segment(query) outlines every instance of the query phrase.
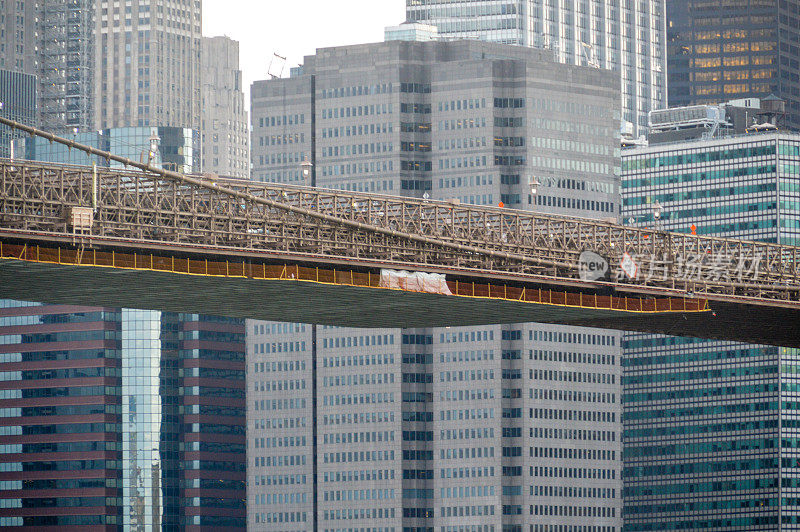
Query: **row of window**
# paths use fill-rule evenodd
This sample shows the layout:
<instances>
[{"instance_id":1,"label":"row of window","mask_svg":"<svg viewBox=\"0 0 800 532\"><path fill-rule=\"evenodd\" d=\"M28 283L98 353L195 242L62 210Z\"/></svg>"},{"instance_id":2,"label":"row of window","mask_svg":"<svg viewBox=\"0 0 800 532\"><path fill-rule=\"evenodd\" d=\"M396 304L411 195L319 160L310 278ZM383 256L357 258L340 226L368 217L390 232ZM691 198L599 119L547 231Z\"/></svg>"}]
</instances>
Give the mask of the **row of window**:
<instances>
[{"instance_id":1,"label":"row of window","mask_svg":"<svg viewBox=\"0 0 800 532\"><path fill-rule=\"evenodd\" d=\"M578 390L568 390L560 389L556 390L546 389L529 389L529 397L533 399L541 399L558 401L579 402L586 402L594 404L602 403L611 404L616 404L616 394L604 392L593 392Z\"/></svg>"},{"instance_id":2,"label":"row of window","mask_svg":"<svg viewBox=\"0 0 800 532\"><path fill-rule=\"evenodd\" d=\"M323 387L352 386L363 385L370 385L394 383L395 379L395 373L372 373L370 374L352 374L332 376L322 376ZM406 382L407 374L403 374L403 382Z\"/></svg>"},{"instance_id":3,"label":"row of window","mask_svg":"<svg viewBox=\"0 0 800 532\"><path fill-rule=\"evenodd\" d=\"M258 381L254 381L253 391L264 391L268 392L275 391L285 391L302 390L306 389L306 380L300 379L293 379L289 380Z\"/></svg>"},{"instance_id":4,"label":"row of window","mask_svg":"<svg viewBox=\"0 0 800 532\"><path fill-rule=\"evenodd\" d=\"M612 423L616 422L617 416L615 412L576 410L569 410L542 408L530 408L530 418L537 419L570 420L568 421L588 421L595 422Z\"/></svg>"},{"instance_id":5,"label":"row of window","mask_svg":"<svg viewBox=\"0 0 800 532\"><path fill-rule=\"evenodd\" d=\"M395 431L371 431L369 432L357 432L335 433L327 433L323 434L323 444L356 443L385 442L394 441Z\"/></svg>"},{"instance_id":6,"label":"row of window","mask_svg":"<svg viewBox=\"0 0 800 532\"><path fill-rule=\"evenodd\" d=\"M273 486L296 485L307 485L307 475L301 474L291 474L289 475L254 475L254 484L257 486Z\"/></svg>"},{"instance_id":7,"label":"row of window","mask_svg":"<svg viewBox=\"0 0 800 532\"><path fill-rule=\"evenodd\" d=\"M556 370L546 370L545 369L529 369L529 378L533 380L542 380L560 382L567 382L603 384L615 384L617 379L615 374Z\"/></svg>"},{"instance_id":8,"label":"row of window","mask_svg":"<svg viewBox=\"0 0 800 532\"><path fill-rule=\"evenodd\" d=\"M328 425L358 424L369 423L377 423L394 422L395 416L394 410L387 412L360 412L354 413L332 414L322 416L322 425Z\"/></svg>"},{"instance_id":9,"label":"row of window","mask_svg":"<svg viewBox=\"0 0 800 532\"><path fill-rule=\"evenodd\" d=\"M776 155L776 142L767 142L753 143L739 147L725 146L700 149L683 150L658 154L634 155L623 158L622 165L623 172L629 172L646 169L691 164L697 164L738 159L746 159Z\"/></svg>"},{"instance_id":10,"label":"row of window","mask_svg":"<svg viewBox=\"0 0 800 532\"><path fill-rule=\"evenodd\" d=\"M321 109L321 119L335 119L376 115L389 114L393 114L393 103L385 104L376 104L341 107Z\"/></svg>"},{"instance_id":11,"label":"row of window","mask_svg":"<svg viewBox=\"0 0 800 532\"><path fill-rule=\"evenodd\" d=\"M323 472L323 482L370 482L384 480L393 480L395 477L395 469L368 469L366 470L352 470Z\"/></svg>"},{"instance_id":12,"label":"row of window","mask_svg":"<svg viewBox=\"0 0 800 532\"><path fill-rule=\"evenodd\" d=\"M350 501L373 500L389 500L395 498L395 490L386 488L384 489L376 489L361 489L339 490L323 491L323 502L334 501Z\"/></svg>"},{"instance_id":13,"label":"row of window","mask_svg":"<svg viewBox=\"0 0 800 532\"><path fill-rule=\"evenodd\" d=\"M529 427L531 437L552 439L588 441L617 441L617 433L614 431L565 428L547 427Z\"/></svg>"},{"instance_id":14,"label":"row of window","mask_svg":"<svg viewBox=\"0 0 800 532\"><path fill-rule=\"evenodd\" d=\"M327 406L354 405L394 403L394 393L388 392L381 392L379 393L349 394L335 395L327 395L323 396L323 405ZM405 395L403 399L405 402Z\"/></svg>"},{"instance_id":15,"label":"row of window","mask_svg":"<svg viewBox=\"0 0 800 532\"><path fill-rule=\"evenodd\" d=\"M353 451L329 453L322 453L322 463L348 463L359 462L382 461L393 461L395 458L395 450L369 450L367 451Z\"/></svg>"}]
</instances>

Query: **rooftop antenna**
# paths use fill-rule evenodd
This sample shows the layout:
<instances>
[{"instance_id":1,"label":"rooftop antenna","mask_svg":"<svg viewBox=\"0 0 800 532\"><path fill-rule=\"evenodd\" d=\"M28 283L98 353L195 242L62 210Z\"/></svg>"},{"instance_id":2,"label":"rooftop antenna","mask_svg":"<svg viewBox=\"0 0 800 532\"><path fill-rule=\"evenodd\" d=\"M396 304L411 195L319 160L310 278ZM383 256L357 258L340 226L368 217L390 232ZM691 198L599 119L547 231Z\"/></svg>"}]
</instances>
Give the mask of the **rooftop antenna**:
<instances>
[{"instance_id":1,"label":"rooftop antenna","mask_svg":"<svg viewBox=\"0 0 800 532\"><path fill-rule=\"evenodd\" d=\"M287 58L278 54L276 51L273 55L269 65L267 74L269 75L271 79L277 79L282 77L286 63Z\"/></svg>"}]
</instances>

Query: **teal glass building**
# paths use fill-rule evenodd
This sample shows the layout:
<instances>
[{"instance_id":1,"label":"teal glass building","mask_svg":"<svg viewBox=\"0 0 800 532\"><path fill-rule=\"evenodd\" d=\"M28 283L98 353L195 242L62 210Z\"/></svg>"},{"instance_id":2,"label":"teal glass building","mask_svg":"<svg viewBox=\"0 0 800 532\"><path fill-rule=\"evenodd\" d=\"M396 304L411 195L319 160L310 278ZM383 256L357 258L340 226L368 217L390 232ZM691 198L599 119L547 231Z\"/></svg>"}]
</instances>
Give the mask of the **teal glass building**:
<instances>
[{"instance_id":1,"label":"teal glass building","mask_svg":"<svg viewBox=\"0 0 800 532\"><path fill-rule=\"evenodd\" d=\"M660 335L626 334L623 340L623 511L625 531L704 530L800 530L800 372L800 350ZM658 229L800 245L800 136L773 132L726 138L656 145L622 151L623 218L630 224Z\"/></svg>"},{"instance_id":2,"label":"teal glass building","mask_svg":"<svg viewBox=\"0 0 800 532\"><path fill-rule=\"evenodd\" d=\"M191 173L199 169L199 155L195 149L200 141L193 129L186 128L158 126L160 127L124 127L67 135L70 139L82 144L142 163L148 163L182 173ZM16 158L46 162L82 165L96 164L100 166L123 167L120 163L93 156L57 143L53 143L41 137L25 137L14 141L14 151Z\"/></svg>"}]
</instances>

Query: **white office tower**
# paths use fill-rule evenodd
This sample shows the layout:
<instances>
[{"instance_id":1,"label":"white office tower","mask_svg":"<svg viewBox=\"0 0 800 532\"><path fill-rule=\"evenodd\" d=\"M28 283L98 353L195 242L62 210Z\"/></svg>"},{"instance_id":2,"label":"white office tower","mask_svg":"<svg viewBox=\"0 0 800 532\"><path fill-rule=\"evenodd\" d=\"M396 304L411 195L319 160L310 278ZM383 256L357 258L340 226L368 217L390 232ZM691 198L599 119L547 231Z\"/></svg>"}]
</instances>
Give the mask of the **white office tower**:
<instances>
[{"instance_id":1,"label":"white office tower","mask_svg":"<svg viewBox=\"0 0 800 532\"><path fill-rule=\"evenodd\" d=\"M646 132L648 111L667 107L665 2L661 0L579 0L564 2L557 0L493 0L478 2L459 0L407 0L407 20L438 26L440 38L461 39L476 39L552 50L556 60L564 63L609 69L620 74L622 95L623 120L633 123L635 136Z\"/></svg>"},{"instance_id":2,"label":"white office tower","mask_svg":"<svg viewBox=\"0 0 800 532\"><path fill-rule=\"evenodd\" d=\"M242 73L239 67L239 43L227 37L218 36L202 38L202 70L201 150L202 172L224 176L245 178L249 177L249 135L242 83Z\"/></svg>"},{"instance_id":3,"label":"white office tower","mask_svg":"<svg viewBox=\"0 0 800 532\"><path fill-rule=\"evenodd\" d=\"M552 325L524 324L412 329L361 329L250 322L248 328L248 525L254 530L408 532L532 532L557 531L608 532L621 530L619 333ZM251 89L253 178L336 189L437 199L600 218L614 217L619 211L617 77L605 70L554 63L546 51L481 42L391 42L317 50L291 78L255 82Z\"/></svg>"}]
</instances>

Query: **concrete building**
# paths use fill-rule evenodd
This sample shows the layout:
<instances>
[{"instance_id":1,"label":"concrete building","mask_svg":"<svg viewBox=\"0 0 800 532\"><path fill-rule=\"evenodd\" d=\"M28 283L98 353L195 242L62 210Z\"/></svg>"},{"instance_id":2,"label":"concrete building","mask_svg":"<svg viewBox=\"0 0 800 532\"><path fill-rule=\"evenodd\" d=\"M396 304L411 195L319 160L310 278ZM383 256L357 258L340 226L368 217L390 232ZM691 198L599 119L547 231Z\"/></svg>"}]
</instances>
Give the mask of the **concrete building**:
<instances>
[{"instance_id":1,"label":"concrete building","mask_svg":"<svg viewBox=\"0 0 800 532\"><path fill-rule=\"evenodd\" d=\"M324 49L309 57L294 78L254 82L251 94L253 179L324 186L346 190L447 198L455 198L465 203L530 208L535 201L539 211L613 219L618 213L618 131L614 131L617 82L601 69L567 67L553 62L546 51L468 41L419 43L397 41L384 43ZM312 181L301 175L301 162L313 163ZM531 179L539 182L536 195L531 194ZM568 93L577 95L570 100L559 96Z\"/></svg>"},{"instance_id":2,"label":"concrete building","mask_svg":"<svg viewBox=\"0 0 800 532\"><path fill-rule=\"evenodd\" d=\"M367 330L248 321L248 526L262 530L481 531L621 530L620 468L619 333L532 324L460 328ZM253 179L429 198L600 217L618 215L618 80L610 71L554 63L546 51L476 42L392 42L317 50L291 78L256 82L251 89Z\"/></svg>"},{"instance_id":3,"label":"concrete building","mask_svg":"<svg viewBox=\"0 0 800 532\"><path fill-rule=\"evenodd\" d=\"M800 76L797 71L800 60L800 1L762 0L756 3L695 0L673 0L666 3L667 13L668 67L669 103L673 106L712 104L727 100L745 98L764 98L773 93L787 102L785 127L796 130L800 128Z\"/></svg>"},{"instance_id":4,"label":"concrete building","mask_svg":"<svg viewBox=\"0 0 800 532\"><path fill-rule=\"evenodd\" d=\"M226 37L202 38L202 72L201 172L225 176L248 178L250 164L248 147L249 143L249 135L242 83L242 74L239 68L239 43Z\"/></svg>"},{"instance_id":5,"label":"concrete building","mask_svg":"<svg viewBox=\"0 0 800 532\"><path fill-rule=\"evenodd\" d=\"M626 531L707 529L720 530L796 530L800 524L799 487L796 478L800 466L798 442L798 385L794 369L800 359L800 350L658 335L626 334L623 341L624 518ZM800 135L772 132L653 145L623 151L623 217L629 224L673 231L800 245Z\"/></svg>"},{"instance_id":6,"label":"concrete building","mask_svg":"<svg viewBox=\"0 0 800 532\"><path fill-rule=\"evenodd\" d=\"M37 71L35 50L36 44L36 3L32 2L7 1L0 4L0 69L35 75Z\"/></svg>"},{"instance_id":7,"label":"concrete building","mask_svg":"<svg viewBox=\"0 0 800 532\"><path fill-rule=\"evenodd\" d=\"M157 2L135 0L122 5L118 2L102 2L97 5L96 66L94 84L98 99L96 103L95 129L140 126L165 126L191 128L199 134L201 119L201 83L200 79L201 57L201 1L165 0Z\"/></svg>"},{"instance_id":8,"label":"concrete building","mask_svg":"<svg viewBox=\"0 0 800 532\"><path fill-rule=\"evenodd\" d=\"M49 305L0 300L0 457L0 527L10 530L79 530L92 531L127 530L245 530L244 323L240 320L148 311Z\"/></svg>"},{"instance_id":9,"label":"concrete building","mask_svg":"<svg viewBox=\"0 0 800 532\"><path fill-rule=\"evenodd\" d=\"M29 74L0 69L0 116L32 126L36 125L37 94L36 77ZM9 157L11 153L10 147L13 139L21 137L25 135L6 126L0 126L0 157Z\"/></svg>"},{"instance_id":10,"label":"concrete building","mask_svg":"<svg viewBox=\"0 0 800 532\"><path fill-rule=\"evenodd\" d=\"M611 70L619 74L622 99L622 119L633 124L633 135L638 136L646 131L649 110L664 108L667 104L665 2L654 0L621 4L600 0L582 0L574 4L531 0L518 1L496 0L477 3L458 0L407 0L407 20L438 26L441 38L475 39L547 49L557 61L569 64L592 66Z\"/></svg>"}]
</instances>

